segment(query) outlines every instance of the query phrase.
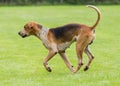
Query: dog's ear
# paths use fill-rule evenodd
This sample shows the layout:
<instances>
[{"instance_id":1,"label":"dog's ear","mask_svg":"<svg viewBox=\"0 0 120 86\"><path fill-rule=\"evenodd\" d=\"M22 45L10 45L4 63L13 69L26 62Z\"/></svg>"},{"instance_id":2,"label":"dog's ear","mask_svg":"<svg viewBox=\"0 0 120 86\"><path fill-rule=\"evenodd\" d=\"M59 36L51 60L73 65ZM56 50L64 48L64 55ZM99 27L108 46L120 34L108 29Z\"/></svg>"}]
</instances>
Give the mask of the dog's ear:
<instances>
[{"instance_id":1,"label":"dog's ear","mask_svg":"<svg viewBox=\"0 0 120 86\"><path fill-rule=\"evenodd\" d=\"M40 29L42 29L42 25L38 24L37 23L37 27Z\"/></svg>"}]
</instances>

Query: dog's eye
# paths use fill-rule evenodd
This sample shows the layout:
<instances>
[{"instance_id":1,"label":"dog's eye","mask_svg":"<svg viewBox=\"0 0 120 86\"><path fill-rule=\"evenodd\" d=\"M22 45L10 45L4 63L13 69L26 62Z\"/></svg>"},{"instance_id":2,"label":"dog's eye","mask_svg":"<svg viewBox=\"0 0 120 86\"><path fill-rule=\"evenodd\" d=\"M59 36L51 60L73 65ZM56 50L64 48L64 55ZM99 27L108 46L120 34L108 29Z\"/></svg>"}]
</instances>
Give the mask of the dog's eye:
<instances>
[{"instance_id":1,"label":"dog's eye","mask_svg":"<svg viewBox=\"0 0 120 86\"><path fill-rule=\"evenodd\" d=\"M30 29L33 29L33 27L30 27Z\"/></svg>"}]
</instances>

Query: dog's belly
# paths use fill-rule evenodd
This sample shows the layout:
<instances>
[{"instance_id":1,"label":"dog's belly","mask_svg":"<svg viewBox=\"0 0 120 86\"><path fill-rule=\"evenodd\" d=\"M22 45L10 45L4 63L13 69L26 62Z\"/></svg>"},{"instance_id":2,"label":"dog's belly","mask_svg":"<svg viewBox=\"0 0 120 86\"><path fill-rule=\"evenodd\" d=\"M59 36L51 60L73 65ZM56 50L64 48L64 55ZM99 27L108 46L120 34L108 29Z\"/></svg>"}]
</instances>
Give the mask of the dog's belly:
<instances>
[{"instance_id":1,"label":"dog's belly","mask_svg":"<svg viewBox=\"0 0 120 86\"><path fill-rule=\"evenodd\" d=\"M64 42L57 45L58 52L59 51L63 51L70 47L70 45L78 39L78 36L74 36L72 40L68 42Z\"/></svg>"},{"instance_id":2,"label":"dog's belly","mask_svg":"<svg viewBox=\"0 0 120 86\"><path fill-rule=\"evenodd\" d=\"M67 49L72 43L73 42L66 42L64 43L58 44L57 49L58 47L58 51L63 51Z\"/></svg>"}]
</instances>

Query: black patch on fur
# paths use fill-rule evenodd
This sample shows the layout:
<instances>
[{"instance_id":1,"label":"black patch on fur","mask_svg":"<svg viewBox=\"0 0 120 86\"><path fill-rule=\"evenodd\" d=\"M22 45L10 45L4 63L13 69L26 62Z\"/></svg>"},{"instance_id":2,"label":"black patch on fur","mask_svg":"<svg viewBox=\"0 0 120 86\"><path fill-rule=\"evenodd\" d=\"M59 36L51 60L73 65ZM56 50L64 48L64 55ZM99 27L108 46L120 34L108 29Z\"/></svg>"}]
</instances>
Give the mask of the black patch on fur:
<instances>
[{"instance_id":1,"label":"black patch on fur","mask_svg":"<svg viewBox=\"0 0 120 86\"><path fill-rule=\"evenodd\" d=\"M65 41L70 40L72 40L69 38L74 37L72 35L72 33L77 33L78 30L81 26L78 24L68 24L60 27L52 28L50 30L54 35L56 39L63 39L63 41L67 40ZM70 37L70 36L71 36L71 37Z\"/></svg>"}]
</instances>

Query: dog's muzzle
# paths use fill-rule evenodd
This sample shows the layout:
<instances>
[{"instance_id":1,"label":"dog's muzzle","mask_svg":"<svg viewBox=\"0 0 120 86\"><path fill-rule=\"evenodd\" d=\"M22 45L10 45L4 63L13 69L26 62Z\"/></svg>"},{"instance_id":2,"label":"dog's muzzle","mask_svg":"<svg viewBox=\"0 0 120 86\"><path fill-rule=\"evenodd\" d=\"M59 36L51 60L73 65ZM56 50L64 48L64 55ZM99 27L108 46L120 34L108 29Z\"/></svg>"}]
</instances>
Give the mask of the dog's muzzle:
<instances>
[{"instance_id":1,"label":"dog's muzzle","mask_svg":"<svg viewBox=\"0 0 120 86\"><path fill-rule=\"evenodd\" d=\"M25 34L24 34L20 32L17 33L23 38L27 37L29 35Z\"/></svg>"}]
</instances>

